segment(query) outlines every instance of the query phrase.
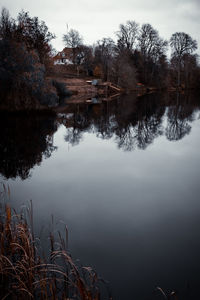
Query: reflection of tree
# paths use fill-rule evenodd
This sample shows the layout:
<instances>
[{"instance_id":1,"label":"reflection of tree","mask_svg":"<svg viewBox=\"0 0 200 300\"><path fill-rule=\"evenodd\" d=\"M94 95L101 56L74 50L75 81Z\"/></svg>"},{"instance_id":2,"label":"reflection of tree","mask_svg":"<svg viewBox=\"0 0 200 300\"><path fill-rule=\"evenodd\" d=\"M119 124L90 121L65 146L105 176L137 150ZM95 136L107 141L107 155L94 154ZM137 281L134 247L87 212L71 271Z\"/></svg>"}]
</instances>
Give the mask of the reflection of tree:
<instances>
[{"instance_id":1,"label":"reflection of tree","mask_svg":"<svg viewBox=\"0 0 200 300\"><path fill-rule=\"evenodd\" d=\"M181 119L178 117L179 113L179 108L181 111L181 108L179 107L170 107L168 113L168 124L166 130L166 136L168 140L172 141L176 141L181 139L187 134L189 134L191 127L185 119Z\"/></svg>"},{"instance_id":2,"label":"reflection of tree","mask_svg":"<svg viewBox=\"0 0 200 300\"><path fill-rule=\"evenodd\" d=\"M134 110L130 114L128 118L126 113L127 125L122 128L119 127L117 132L116 132L118 144L119 148L123 148L123 149L128 151L132 150L137 147L141 149L145 149L149 144L151 144L156 137L162 134L163 131L162 126L162 117L165 111L164 107L159 104L155 95L149 95L147 98L147 96L139 98Z\"/></svg>"},{"instance_id":3,"label":"reflection of tree","mask_svg":"<svg viewBox=\"0 0 200 300\"><path fill-rule=\"evenodd\" d=\"M82 132L79 128L75 128L71 127L69 129L68 127L65 135L65 141L69 143L73 146L78 145L82 139Z\"/></svg>"},{"instance_id":4,"label":"reflection of tree","mask_svg":"<svg viewBox=\"0 0 200 300\"><path fill-rule=\"evenodd\" d=\"M103 115L100 119L100 122L96 123L98 122L95 123L96 127L96 132L97 136L103 139L108 139L112 138L114 132L117 127L117 125L115 121L115 115L107 116L106 114L103 118Z\"/></svg>"},{"instance_id":5,"label":"reflection of tree","mask_svg":"<svg viewBox=\"0 0 200 300\"><path fill-rule=\"evenodd\" d=\"M163 131L162 124L161 125L162 119L161 120L162 114L160 116L160 111L158 111L149 118L138 121L137 130L137 142L138 148L144 149L154 141L154 139L160 135L162 135Z\"/></svg>"},{"instance_id":6,"label":"reflection of tree","mask_svg":"<svg viewBox=\"0 0 200 300\"><path fill-rule=\"evenodd\" d=\"M190 125L187 123L193 121L194 117L193 113L198 106L194 98L184 95L176 97L176 94L169 95L157 94L149 94L138 98L133 95L125 95L120 99L109 102L105 102L101 104L91 105L81 104L68 106L68 111L72 117L65 122L67 133L65 137L65 140L73 145L76 145L81 141L83 132L90 132L95 133L97 137L104 139L109 139L114 138L115 142L117 143L118 147L126 151L131 151L137 148L142 149L146 149L154 140L165 132L168 139L171 140L177 140L181 138L190 131ZM167 112L168 124L166 129L163 128L163 119L167 107L168 107Z\"/></svg>"},{"instance_id":7,"label":"reflection of tree","mask_svg":"<svg viewBox=\"0 0 200 300\"><path fill-rule=\"evenodd\" d=\"M88 118L88 114L86 110L84 114L80 111L79 110L81 109L79 103L78 105L72 106L72 118L65 124L67 129L66 133L64 138L66 142L70 143L73 146L78 145L81 141L83 136L83 132L86 128L88 129L89 124L90 120Z\"/></svg>"},{"instance_id":8,"label":"reflection of tree","mask_svg":"<svg viewBox=\"0 0 200 300\"><path fill-rule=\"evenodd\" d=\"M120 131L120 132L116 139L118 144L118 147L123 149L127 151L130 151L134 149L136 145L136 138L134 128L132 126L128 126L125 130L125 128L121 130Z\"/></svg>"},{"instance_id":9,"label":"reflection of tree","mask_svg":"<svg viewBox=\"0 0 200 300\"><path fill-rule=\"evenodd\" d=\"M0 134L0 172L4 177L9 178L16 178L18 175L21 179L25 179L30 176L30 170L37 164L38 166L41 162L43 157L46 158L50 157L52 152L57 148L53 144L53 134L56 129L55 125L54 118L45 116L14 116L9 115L6 117L2 117L1 115L0 122L1 129Z\"/></svg>"},{"instance_id":10,"label":"reflection of tree","mask_svg":"<svg viewBox=\"0 0 200 300\"><path fill-rule=\"evenodd\" d=\"M168 114L167 112L168 119L168 123L166 129L166 136L168 140L172 141L176 141L181 139L186 135L190 133L191 127L189 123L187 123L193 121L194 117L193 113L194 109L191 105L188 105L187 97L186 95L183 99L183 96L177 93L176 98L176 103L168 108Z\"/></svg>"}]
</instances>

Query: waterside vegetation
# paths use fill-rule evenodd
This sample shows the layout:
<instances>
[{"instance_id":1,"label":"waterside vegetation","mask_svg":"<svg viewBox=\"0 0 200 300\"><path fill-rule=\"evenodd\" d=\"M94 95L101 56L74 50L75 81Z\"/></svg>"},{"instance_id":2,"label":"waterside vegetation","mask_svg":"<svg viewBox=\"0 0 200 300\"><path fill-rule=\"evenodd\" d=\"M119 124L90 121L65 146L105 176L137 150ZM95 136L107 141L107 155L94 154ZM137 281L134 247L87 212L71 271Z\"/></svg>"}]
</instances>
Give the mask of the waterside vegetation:
<instances>
[{"instance_id":1,"label":"waterside vegetation","mask_svg":"<svg viewBox=\"0 0 200 300\"><path fill-rule=\"evenodd\" d=\"M38 19L37 17L31 18L27 12L21 11L16 20L12 19L6 9L3 9L1 13L0 22L0 97L1 95L0 105L1 109L18 110L47 109L58 105L62 94L62 96L70 95L66 88L63 88L63 85L55 80L53 81L46 76L50 59L51 46L50 42L55 36L49 32L46 24Z\"/></svg>"},{"instance_id":2,"label":"waterside vegetation","mask_svg":"<svg viewBox=\"0 0 200 300\"><path fill-rule=\"evenodd\" d=\"M10 189L4 185L0 196L4 198L4 202L1 198L0 217L0 299L39 299L43 300L68 299L96 300L100 299L100 287L107 285L97 276L96 272L89 267L83 267L74 262L68 250L68 229L65 230L65 236L58 232L58 237L52 232L49 233L49 253L47 256L41 248L40 240L36 237L34 232L32 203L27 207L18 212L10 208L9 201L5 202L5 197L10 198ZM106 299L113 299L107 293Z\"/></svg>"},{"instance_id":3,"label":"waterside vegetation","mask_svg":"<svg viewBox=\"0 0 200 300\"><path fill-rule=\"evenodd\" d=\"M68 230L66 226L63 233L58 231L55 235L55 230L49 232L48 247L43 247L41 241L36 235L34 231L34 221L32 201L31 200L29 206L23 206L19 212L10 207L10 187L1 184L0 201L0 297L2 300L9 299L16 300L20 299L25 300L37 299L44 300L101 300L99 299L109 300L113 299L111 290L108 282L98 276L96 272L90 267L84 267L78 261L74 261L68 249ZM179 299L176 291L164 291L161 287L156 287L153 291L154 296L158 299L175 300ZM52 225L54 225L54 220L52 215Z\"/></svg>"},{"instance_id":4,"label":"waterside vegetation","mask_svg":"<svg viewBox=\"0 0 200 300\"><path fill-rule=\"evenodd\" d=\"M60 105L63 98L71 95L63 78L69 77L82 77L86 80L98 78L105 82L111 82L121 87L124 92L134 91L139 89L145 91L163 89L171 90L196 89L200 87L200 67L198 61L198 55L194 53L197 48L197 42L188 34L181 32L174 33L168 41L160 37L159 32L149 24L140 25L134 21L128 21L124 24L120 24L119 28L116 34L116 42L110 38L103 38L96 42L93 46L85 45L79 32L73 29L68 30L63 36L63 41L66 47L62 51L57 53L51 46L51 41L56 38L48 29L47 25L36 17L31 17L28 12L21 11L15 19L11 18L7 9L3 8L0 18L0 109L15 110L21 110L50 109ZM171 58L166 57L169 45L171 49Z\"/></svg>"}]
</instances>

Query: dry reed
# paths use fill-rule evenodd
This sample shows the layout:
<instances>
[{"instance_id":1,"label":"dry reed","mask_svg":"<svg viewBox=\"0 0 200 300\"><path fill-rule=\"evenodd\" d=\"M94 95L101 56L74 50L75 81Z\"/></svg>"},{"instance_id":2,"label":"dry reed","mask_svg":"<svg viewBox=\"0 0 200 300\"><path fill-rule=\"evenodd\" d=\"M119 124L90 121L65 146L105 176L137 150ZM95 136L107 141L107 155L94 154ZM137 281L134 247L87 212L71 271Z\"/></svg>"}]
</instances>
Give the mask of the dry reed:
<instances>
[{"instance_id":1,"label":"dry reed","mask_svg":"<svg viewBox=\"0 0 200 300\"><path fill-rule=\"evenodd\" d=\"M74 299L91 300L100 300L100 280L95 271L88 267L81 267L76 265L73 260L67 249L68 232L66 227L66 234L65 239L60 233L58 234L59 242L55 242L56 238L53 234L50 234L50 255L43 257L39 254L39 245L36 245L36 239L34 235L33 224L33 215L32 202L29 208L26 208L26 213L22 212L18 213L9 206L8 201L4 200L1 204L0 211L0 299L39 299L43 300L50 299L54 300L61 299L70 300ZM1 197L10 196L10 189L3 184L3 192L1 192Z\"/></svg>"},{"instance_id":2,"label":"dry reed","mask_svg":"<svg viewBox=\"0 0 200 300\"><path fill-rule=\"evenodd\" d=\"M103 299L107 299L112 300L112 297L105 281L99 278L94 270L89 267L80 267L74 262L68 251L68 231L66 226L64 236L58 231L58 241L54 234L50 233L49 243L50 256L41 256L40 252L41 243L39 239L35 237L33 223L33 211L32 202L30 202L30 207L26 207L19 213L10 207L8 199L10 196L10 189L3 184L3 191L0 190L0 199L4 199L0 203L0 299L26 300L33 299L48 300L46 299L59 300L100 300L100 291L103 283L104 293ZM158 286L155 291L159 292L162 299L170 300L171 299L178 300L177 294L174 291L167 294Z\"/></svg>"}]
</instances>

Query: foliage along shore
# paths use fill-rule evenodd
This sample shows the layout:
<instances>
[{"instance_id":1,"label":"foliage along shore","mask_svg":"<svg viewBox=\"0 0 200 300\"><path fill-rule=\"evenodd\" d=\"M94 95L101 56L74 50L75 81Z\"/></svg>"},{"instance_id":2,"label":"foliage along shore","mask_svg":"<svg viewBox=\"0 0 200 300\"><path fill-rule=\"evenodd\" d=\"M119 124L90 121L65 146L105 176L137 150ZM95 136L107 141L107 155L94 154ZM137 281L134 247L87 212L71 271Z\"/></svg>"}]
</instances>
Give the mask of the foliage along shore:
<instances>
[{"instance_id":1,"label":"foliage along shore","mask_svg":"<svg viewBox=\"0 0 200 300\"><path fill-rule=\"evenodd\" d=\"M6 9L2 9L0 20L0 109L3 110L15 111L22 110L48 110L59 105L62 98L71 94L63 84L54 79L52 80L47 78L48 69L51 59L51 47L50 42L54 37L54 35L48 31L46 24L38 19L37 17L31 18L28 13L23 11L18 15L17 20L12 19Z\"/></svg>"},{"instance_id":2,"label":"foliage along shore","mask_svg":"<svg viewBox=\"0 0 200 300\"><path fill-rule=\"evenodd\" d=\"M11 208L9 203L10 193L10 189L2 183L3 191L0 191L1 200L0 205L0 299L38 299L45 300L50 299L54 300L58 299L63 300L100 300L100 288L106 287L102 280L98 278L96 272L89 267L83 267L74 262L68 250L68 231L65 227L65 235L58 232L58 237L52 232L49 233L49 254L43 253L44 249L41 249L41 240L35 236L34 229L32 201L29 206L18 212ZM108 294L105 299L112 299Z\"/></svg>"},{"instance_id":3,"label":"foliage along shore","mask_svg":"<svg viewBox=\"0 0 200 300\"><path fill-rule=\"evenodd\" d=\"M104 82L108 81L118 85L126 92L139 89L144 91L171 90L200 89L200 67L198 61L198 55L194 53L197 48L197 42L188 34L181 32L174 33L168 41L160 37L158 31L149 24L140 25L134 21L128 21L124 24L120 24L119 29L116 33L116 43L110 38L104 38L92 46L85 45L79 32L73 29L68 30L63 36L63 41L66 47L57 54L50 44L56 36L49 31L47 25L36 17L30 17L29 13L22 10L15 19L11 18L7 9L3 8L0 17L0 110L18 111L23 110L50 110L62 104L63 98L72 95L62 79L66 77L83 78L99 78ZM168 45L171 47L171 59L167 58ZM65 62L70 59L70 63ZM61 65L56 64L61 61Z\"/></svg>"}]
</instances>

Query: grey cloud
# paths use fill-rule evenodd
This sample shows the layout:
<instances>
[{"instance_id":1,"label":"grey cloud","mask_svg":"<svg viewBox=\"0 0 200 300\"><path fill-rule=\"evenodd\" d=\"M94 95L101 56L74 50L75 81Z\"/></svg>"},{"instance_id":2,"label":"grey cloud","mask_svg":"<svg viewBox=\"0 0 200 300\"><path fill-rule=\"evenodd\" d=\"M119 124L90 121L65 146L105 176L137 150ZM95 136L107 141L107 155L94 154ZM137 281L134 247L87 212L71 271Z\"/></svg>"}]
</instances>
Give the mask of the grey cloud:
<instances>
[{"instance_id":1,"label":"grey cloud","mask_svg":"<svg viewBox=\"0 0 200 300\"><path fill-rule=\"evenodd\" d=\"M30 12L31 16L36 16L45 21L51 31L55 33L57 38L53 43L56 48L60 49L64 46L62 42L62 36L66 30L66 22L72 28L78 29L83 36L86 43L91 43L101 38L110 36L114 38L114 34L118 29L119 24L125 22L130 19L141 23L150 23L159 31L162 37L169 38L171 34L177 31L184 31L192 35L192 37L197 39L199 35L200 15L200 0L169 0L165 1L155 0L103 0L99 1L91 0L36 0L32 1L22 0L0 0L0 5L8 8L12 16L16 17L18 11L23 8Z\"/></svg>"}]
</instances>

